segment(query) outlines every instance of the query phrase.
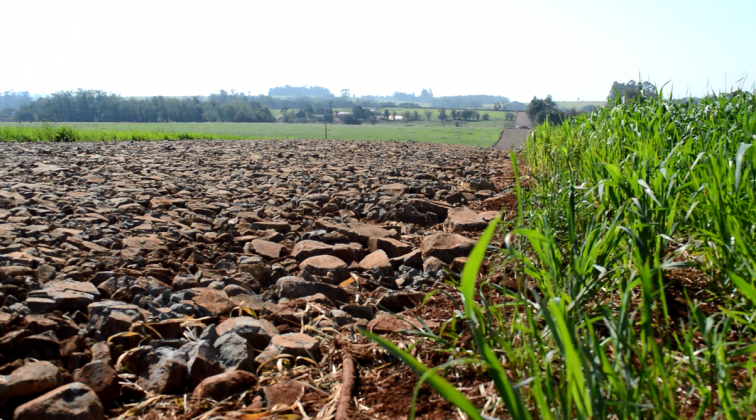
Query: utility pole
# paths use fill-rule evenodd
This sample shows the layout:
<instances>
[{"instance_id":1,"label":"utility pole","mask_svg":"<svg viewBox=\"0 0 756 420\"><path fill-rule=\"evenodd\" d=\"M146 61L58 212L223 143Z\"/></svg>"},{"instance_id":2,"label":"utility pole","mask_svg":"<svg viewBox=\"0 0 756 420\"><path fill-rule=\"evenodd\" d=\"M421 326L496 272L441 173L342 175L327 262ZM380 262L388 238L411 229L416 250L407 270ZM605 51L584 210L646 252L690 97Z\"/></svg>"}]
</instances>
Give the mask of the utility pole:
<instances>
[{"instance_id":1,"label":"utility pole","mask_svg":"<svg viewBox=\"0 0 756 420\"><path fill-rule=\"evenodd\" d=\"M332 117L333 113L332 106L333 101L331 100L329 100L329 117L332 123ZM327 126L328 120L324 118L325 122L325 138L327 141L328 137Z\"/></svg>"}]
</instances>

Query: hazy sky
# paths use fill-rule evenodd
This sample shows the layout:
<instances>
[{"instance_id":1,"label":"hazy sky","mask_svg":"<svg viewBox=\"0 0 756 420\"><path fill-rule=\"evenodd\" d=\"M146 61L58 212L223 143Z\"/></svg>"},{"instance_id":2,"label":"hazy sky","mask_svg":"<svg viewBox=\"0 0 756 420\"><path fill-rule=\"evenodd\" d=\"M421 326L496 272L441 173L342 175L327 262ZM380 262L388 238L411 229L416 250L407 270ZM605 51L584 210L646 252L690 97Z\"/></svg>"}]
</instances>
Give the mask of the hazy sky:
<instances>
[{"instance_id":1,"label":"hazy sky","mask_svg":"<svg viewBox=\"0 0 756 420\"><path fill-rule=\"evenodd\" d=\"M205 95L222 89L265 94L271 86L324 85L336 94L346 87L359 96L367 94L386 95L396 91L420 93L422 88L432 88L435 95L494 94L521 101L550 94L557 100L604 100L613 82L641 78L660 84L671 81L676 95L701 95L709 91L729 90L737 80L747 75L745 86L751 88L756 77L756 0L653 0L615 1L611 0L429 1L416 0L344 1L222 1L76 1L0 0L2 52L0 67L0 89L44 93L81 88L106 90L128 96L167 95Z\"/></svg>"}]
</instances>

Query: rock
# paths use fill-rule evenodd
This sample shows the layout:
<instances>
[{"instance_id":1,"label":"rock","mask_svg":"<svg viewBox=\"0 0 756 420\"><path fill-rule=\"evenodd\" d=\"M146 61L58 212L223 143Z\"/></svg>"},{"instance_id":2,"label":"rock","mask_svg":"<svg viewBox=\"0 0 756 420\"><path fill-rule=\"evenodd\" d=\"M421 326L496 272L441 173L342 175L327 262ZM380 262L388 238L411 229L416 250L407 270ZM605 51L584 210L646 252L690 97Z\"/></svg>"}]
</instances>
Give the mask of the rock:
<instances>
[{"instance_id":1,"label":"rock","mask_svg":"<svg viewBox=\"0 0 756 420\"><path fill-rule=\"evenodd\" d=\"M264 349L270 342L272 337L279 334L278 329L268 321L261 319L257 319L250 317L244 316L242 317L230 318L220 324L216 328L216 332L220 337L228 332L232 332L246 339L254 349Z\"/></svg>"},{"instance_id":2,"label":"rock","mask_svg":"<svg viewBox=\"0 0 756 420\"><path fill-rule=\"evenodd\" d=\"M475 241L457 234L439 233L426 237L422 242L420 250L425 258L431 257L435 257L447 264L450 264L454 258L461 257L467 257L475 245Z\"/></svg>"},{"instance_id":3,"label":"rock","mask_svg":"<svg viewBox=\"0 0 756 420\"><path fill-rule=\"evenodd\" d=\"M217 401L221 401L231 396L243 393L254 388L257 383L257 377L253 374L245 371L237 370L234 370L209 377L202 381L194 390L193 397L197 399L209 398Z\"/></svg>"},{"instance_id":4,"label":"rock","mask_svg":"<svg viewBox=\"0 0 756 420\"><path fill-rule=\"evenodd\" d=\"M119 378L115 370L105 362L98 360L85 365L76 373L75 381L83 383L95 392L100 401L105 408L112 407L117 398L120 396L120 389Z\"/></svg>"},{"instance_id":5,"label":"rock","mask_svg":"<svg viewBox=\"0 0 756 420\"><path fill-rule=\"evenodd\" d=\"M391 195L395 196L399 196L405 193L408 188L407 186L403 184L396 183L392 184L384 185L378 188L378 191L383 194Z\"/></svg>"},{"instance_id":6,"label":"rock","mask_svg":"<svg viewBox=\"0 0 756 420\"><path fill-rule=\"evenodd\" d=\"M329 255L322 255L320 256L310 257L303 261L299 266L301 270L305 270L312 274L325 277L331 272L339 282L351 277L346 263L340 259Z\"/></svg>"},{"instance_id":7,"label":"rock","mask_svg":"<svg viewBox=\"0 0 756 420\"><path fill-rule=\"evenodd\" d=\"M451 208L448 213L448 216L445 223L453 232L471 232L484 230L488 224L479 214L472 210L465 208Z\"/></svg>"},{"instance_id":8,"label":"rock","mask_svg":"<svg viewBox=\"0 0 756 420\"><path fill-rule=\"evenodd\" d=\"M34 270L28 267L24 266L6 266L4 267L0 267L0 279L4 278L30 276L34 275Z\"/></svg>"},{"instance_id":9,"label":"rock","mask_svg":"<svg viewBox=\"0 0 756 420\"><path fill-rule=\"evenodd\" d=\"M345 305L341 307L341 310L355 318L359 318L369 320L373 319L375 315L375 309L369 306L351 305Z\"/></svg>"},{"instance_id":10,"label":"rock","mask_svg":"<svg viewBox=\"0 0 756 420\"><path fill-rule=\"evenodd\" d=\"M285 222L270 222L261 221L252 223L251 228L255 230L274 230L281 233L287 233L291 230L291 226Z\"/></svg>"},{"instance_id":11,"label":"rock","mask_svg":"<svg viewBox=\"0 0 756 420\"><path fill-rule=\"evenodd\" d=\"M208 340L200 340L198 341L189 343L183 346L180 350L186 354L187 358L187 381L193 389L206 378L222 373L223 369L218 359L219 356L217 351Z\"/></svg>"},{"instance_id":12,"label":"rock","mask_svg":"<svg viewBox=\"0 0 756 420\"><path fill-rule=\"evenodd\" d=\"M410 253L413 248L412 246L391 238L385 238L373 237L368 240L368 247L371 252L374 252L378 250L383 250L389 258L395 258Z\"/></svg>"},{"instance_id":13,"label":"rock","mask_svg":"<svg viewBox=\"0 0 756 420\"><path fill-rule=\"evenodd\" d=\"M286 277L279 280L279 297L283 298L294 299L306 297L315 295L322 294L332 302L346 302L350 299L347 291L339 287L323 283L305 281L297 277Z\"/></svg>"},{"instance_id":14,"label":"rock","mask_svg":"<svg viewBox=\"0 0 756 420\"><path fill-rule=\"evenodd\" d=\"M253 248L256 253L262 256L272 260L278 259L285 255L284 253L285 247L282 245L272 242L260 239L256 239L251 242Z\"/></svg>"},{"instance_id":15,"label":"rock","mask_svg":"<svg viewBox=\"0 0 756 420\"><path fill-rule=\"evenodd\" d=\"M385 312L377 314L375 318L367 324L367 330L379 334L386 334L399 332L405 330L424 329L423 324L414 318L406 317L402 320ZM438 322L428 320L424 320L425 325L429 328L438 328Z\"/></svg>"},{"instance_id":16,"label":"rock","mask_svg":"<svg viewBox=\"0 0 756 420\"><path fill-rule=\"evenodd\" d=\"M421 268L423 265L423 261L422 254L420 250L413 250L413 251L395 258L391 259L392 266L396 269L403 265L416 268Z\"/></svg>"},{"instance_id":17,"label":"rock","mask_svg":"<svg viewBox=\"0 0 756 420\"><path fill-rule=\"evenodd\" d=\"M425 294L413 292L398 292L385 295L379 299L376 305L377 308L394 313L399 313L407 309L411 309L417 307L422 301Z\"/></svg>"},{"instance_id":18,"label":"rock","mask_svg":"<svg viewBox=\"0 0 756 420\"><path fill-rule=\"evenodd\" d=\"M26 306L28 307L32 314L40 314L49 313L53 311L56 307L56 303L54 300L47 298L40 298L28 297L25 302Z\"/></svg>"},{"instance_id":19,"label":"rock","mask_svg":"<svg viewBox=\"0 0 756 420\"><path fill-rule=\"evenodd\" d=\"M159 394L166 394L181 393L187 385L184 381L185 376L187 372L187 364L178 351L165 347L161 347L149 352L142 357L139 369L138 385L144 389Z\"/></svg>"},{"instance_id":20,"label":"rock","mask_svg":"<svg viewBox=\"0 0 756 420\"><path fill-rule=\"evenodd\" d=\"M60 344L60 353L61 357L69 357L72 353L83 352L85 348L85 339L81 336L77 335L64 340Z\"/></svg>"},{"instance_id":21,"label":"rock","mask_svg":"<svg viewBox=\"0 0 756 420\"><path fill-rule=\"evenodd\" d=\"M324 243L311 240L302 240L297 243L292 251L291 256L299 261L303 261L311 257L322 255L332 255L334 251L334 247Z\"/></svg>"},{"instance_id":22,"label":"rock","mask_svg":"<svg viewBox=\"0 0 756 420\"><path fill-rule=\"evenodd\" d=\"M14 370L10 375L4 376L0 376L0 402L6 401L11 399L35 397L58 387L63 384L63 379L59 369L51 363L46 361L38 361L26 364Z\"/></svg>"},{"instance_id":23,"label":"rock","mask_svg":"<svg viewBox=\"0 0 756 420\"><path fill-rule=\"evenodd\" d=\"M320 354L319 344L318 340L308 335L300 333L289 333L287 334L278 335L273 338L268 346L261 354L256 357L255 361L259 364L264 364L282 354L297 357L306 357L319 362Z\"/></svg>"},{"instance_id":24,"label":"rock","mask_svg":"<svg viewBox=\"0 0 756 420\"><path fill-rule=\"evenodd\" d=\"M74 382L55 389L31 401L20 406L15 410L13 420L36 420L40 419L51 420L99 420L104 419L104 409L96 394L84 384L79 382Z\"/></svg>"},{"instance_id":25,"label":"rock","mask_svg":"<svg viewBox=\"0 0 756 420\"><path fill-rule=\"evenodd\" d=\"M232 332L229 332L220 337L215 341L214 346L218 352L219 356L219 360L224 369L229 370L242 370L251 372L255 372L254 350L247 340Z\"/></svg>"},{"instance_id":26,"label":"rock","mask_svg":"<svg viewBox=\"0 0 756 420\"><path fill-rule=\"evenodd\" d=\"M198 293L192 300L205 314L205 316L217 316L229 312L234 306L233 302L231 301L226 293L220 290L216 290L205 288L201 288L197 289L190 289Z\"/></svg>"},{"instance_id":27,"label":"rock","mask_svg":"<svg viewBox=\"0 0 756 420\"><path fill-rule=\"evenodd\" d=\"M422 266L424 272L429 273L435 273L443 267L448 267L448 265L439 259L435 257L430 257L424 261Z\"/></svg>"},{"instance_id":28,"label":"rock","mask_svg":"<svg viewBox=\"0 0 756 420\"><path fill-rule=\"evenodd\" d=\"M364 258L360 263L361 267L367 270L373 270L383 276L389 277L394 275L393 267L386 253L382 249L377 251L373 252Z\"/></svg>"}]
</instances>

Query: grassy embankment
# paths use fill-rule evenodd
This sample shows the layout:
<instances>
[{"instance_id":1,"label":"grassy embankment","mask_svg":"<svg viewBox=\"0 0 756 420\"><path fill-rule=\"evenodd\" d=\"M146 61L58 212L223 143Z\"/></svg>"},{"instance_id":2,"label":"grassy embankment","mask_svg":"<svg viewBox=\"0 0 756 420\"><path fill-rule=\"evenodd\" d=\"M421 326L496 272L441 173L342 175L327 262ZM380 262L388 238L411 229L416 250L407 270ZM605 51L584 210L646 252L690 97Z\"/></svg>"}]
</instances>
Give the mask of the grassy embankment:
<instances>
[{"instance_id":1,"label":"grassy embankment","mask_svg":"<svg viewBox=\"0 0 756 420\"><path fill-rule=\"evenodd\" d=\"M50 124L9 123L0 125L0 141L53 141L59 138L68 138L78 141L148 140L217 139L280 139L321 138L325 137L323 124L243 123L156 123L152 124L130 123L78 123ZM442 123L438 121L392 122L380 122L373 126L367 123L357 126L338 124L328 126L328 139L363 140L415 141L476 146L491 146L498 138L504 124L503 120L495 119L490 121L467 122L458 127L451 123Z\"/></svg>"},{"instance_id":2,"label":"grassy embankment","mask_svg":"<svg viewBox=\"0 0 756 420\"><path fill-rule=\"evenodd\" d=\"M600 419L753 418L756 414L756 178L756 120L753 113L756 97L753 93L741 92L708 99L697 105L648 99L585 115L559 127L540 126L521 155L528 181L515 189L520 203L515 219L491 224L470 256L458 285L464 307L436 334L428 329L420 334L450 361L432 370L385 339L374 338L420 373L443 395L475 419L500 415L504 407L514 419ZM502 400L478 408L434 371L451 380L473 367L491 378ZM476 277L489 240L498 232L506 236L483 281ZM503 273L506 283L489 281L495 273Z\"/></svg>"}]
</instances>

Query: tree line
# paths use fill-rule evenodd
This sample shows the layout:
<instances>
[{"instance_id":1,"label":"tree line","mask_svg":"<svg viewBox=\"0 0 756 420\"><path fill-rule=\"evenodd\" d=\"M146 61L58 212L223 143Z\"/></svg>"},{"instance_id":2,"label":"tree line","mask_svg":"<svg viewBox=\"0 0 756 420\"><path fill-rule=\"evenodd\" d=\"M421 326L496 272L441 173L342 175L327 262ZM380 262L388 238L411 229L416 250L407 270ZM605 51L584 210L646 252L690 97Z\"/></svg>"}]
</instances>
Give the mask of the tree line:
<instances>
[{"instance_id":1,"label":"tree line","mask_svg":"<svg viewBox=\"0 0 756 420\"><path fill-rule=\"evenodd\" d=\"M74 91L65 91L56 93L21 106L13 114L14 119L18 121L83 122L257 122L271 122L276 121L269 108L262 105L243 93L229 93L225 91L211 95L204 101L198 97L176 98L159 96L142 99L127 98L97 90L80 90Z\"/></svg>"}]
</instances>

